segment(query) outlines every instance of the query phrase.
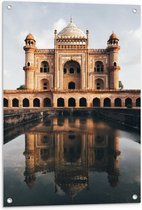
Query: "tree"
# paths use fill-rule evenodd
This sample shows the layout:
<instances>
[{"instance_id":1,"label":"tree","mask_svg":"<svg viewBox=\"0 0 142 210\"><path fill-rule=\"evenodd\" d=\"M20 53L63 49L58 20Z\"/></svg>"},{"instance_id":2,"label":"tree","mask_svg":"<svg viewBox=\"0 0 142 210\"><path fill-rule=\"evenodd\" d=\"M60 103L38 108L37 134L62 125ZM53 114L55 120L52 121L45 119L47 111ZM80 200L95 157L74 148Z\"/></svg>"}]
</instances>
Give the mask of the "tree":
<instances>
[{"instance_id":1,"label":"tree","mask_svg":"<svg viewBox=\"0 0 142 210\"><path fill-rule=\"evenodd\" d=\"M22 90L26 89L25 85L22 85L18 87L17 90Z\"/></svg>"},{"instance_id":2,"label":"tree","mask_svg":"<svg viewBox=\"0 0 142 210\"><path fill-rule=\"evenodd\" d=\"M124 86L123 85L121 81L119 81L119 88L122 89L123 89Z\"/></svg>"}]
</instances>

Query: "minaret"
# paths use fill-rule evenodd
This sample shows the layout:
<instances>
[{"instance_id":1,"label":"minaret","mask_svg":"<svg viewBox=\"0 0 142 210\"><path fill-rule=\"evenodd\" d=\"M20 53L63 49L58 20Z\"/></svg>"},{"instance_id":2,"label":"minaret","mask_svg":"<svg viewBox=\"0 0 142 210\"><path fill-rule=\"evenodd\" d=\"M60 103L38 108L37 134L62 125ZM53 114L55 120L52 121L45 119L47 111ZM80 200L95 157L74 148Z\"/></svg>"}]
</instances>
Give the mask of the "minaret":
<instances>
[{"instance_id":1,"label":"minaret","mask_svg":"<svg viewBox=\"0 0 142 210\"><path fill-rule=\"evenodd\" d=\"M36 49L36 42L32 34L30 34L32 33L28 34L25 40L25 45L23 49L25 50L25 66L23 68L25 72L25 83L26 89L30 89L33 90L34 88L34 73L35 69L34 64L34 53Z\"/></svg>"},{"instance_id":2,"label":"minaret","mask_svg":"<svg viewBox=\"0 0 142 210\"><path fill-rule=\"evenodd\" d=\"M118 64L118 52L120 49L119 42L118 44L119 40L116 34L113 32L109 38L108 42L107 43L107 49L109 53L109 64L108 68L109 74L109 89L119 89L119 83L118 72L120 69L119 65Z\"/></svg>"}]
</instances>

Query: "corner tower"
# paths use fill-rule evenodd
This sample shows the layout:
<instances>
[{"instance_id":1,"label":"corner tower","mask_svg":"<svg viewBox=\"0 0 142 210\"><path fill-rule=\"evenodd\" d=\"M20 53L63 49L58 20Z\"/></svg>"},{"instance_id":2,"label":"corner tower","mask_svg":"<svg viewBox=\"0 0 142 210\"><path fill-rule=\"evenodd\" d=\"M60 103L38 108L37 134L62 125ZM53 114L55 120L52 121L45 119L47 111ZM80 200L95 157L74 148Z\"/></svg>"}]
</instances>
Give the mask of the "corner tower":
<instances>
[{"instance_id":1,"label":"corner tower","mask_svg":"<svg viewBox=\"0 0 142 210\"><path fill-rule=\"evenodd\" d=\"M26 89L34 89L34 73L35 69L34 64L34 53L36 49L36 42L32 34L30 34L32 33L28 34L25 40L25 46L23 48L25 51L25 66L23 68L25 72L25 83Z\"/></svg>"},{"instance_id":2,"label":"corner tower","mask_svg":"<svg viewBox=\"0 0 142 210\"><path fill-rule=\"evenodd\" d=\"M107 43L107 50L109 54L109 65L108 69L109 75L109 89L119 89L119 83L118 72L120 69L120 68L118 64L118 53L120 49L119 42L119 40L116 34L113 32L109 38L109 39Z\"/></svg>"}]
</instances>

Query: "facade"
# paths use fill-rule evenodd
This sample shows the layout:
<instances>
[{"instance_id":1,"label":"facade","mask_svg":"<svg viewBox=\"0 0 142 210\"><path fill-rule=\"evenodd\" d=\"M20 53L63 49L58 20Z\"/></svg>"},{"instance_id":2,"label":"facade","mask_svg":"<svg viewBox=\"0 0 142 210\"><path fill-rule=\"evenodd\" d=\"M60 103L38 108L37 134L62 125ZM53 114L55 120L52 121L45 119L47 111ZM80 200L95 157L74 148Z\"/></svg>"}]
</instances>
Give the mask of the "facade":
<instances>
[{"instance_id":1,"label":"facade","mask_svg":"<svg viewBox=\"0 0 142 210\"><path fill-rule=\"evenodd\" d=\"M23 68L25 72L25 90L4 90L4 107L58 107L115 107L125 107L129 105L136 107L140 106L140 90L120 90L119 85L119 77L118 77L120 68L118 58L118 54L120 49L119 40L116 34L112 33L109 38L105 49L88 49L89 36L89 32L87 29L85 34L71 21L64 29L58 33L56 29L54 32L54 49L37 49L36 44L36 40L32 34L28 34L25 40L25 44L24 48L25 54L25 65Z\"/></svg>"}]
</instances>

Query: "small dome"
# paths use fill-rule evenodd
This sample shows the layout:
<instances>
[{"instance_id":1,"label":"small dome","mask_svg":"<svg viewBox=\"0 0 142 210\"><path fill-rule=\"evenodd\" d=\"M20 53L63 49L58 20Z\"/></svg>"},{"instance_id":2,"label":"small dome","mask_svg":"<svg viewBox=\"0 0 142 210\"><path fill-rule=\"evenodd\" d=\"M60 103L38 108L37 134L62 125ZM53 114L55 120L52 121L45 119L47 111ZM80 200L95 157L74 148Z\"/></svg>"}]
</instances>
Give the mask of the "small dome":
<instances>
[{"instance_id":1,"label":"small dome","mask_svg":"<svg viewBox=\"0 0 142 210\"><path fill-rule=\"evenodd\" d=\"M58 37L61 38L86 38L86 34L79 29L71 20L70 23L62 30L58 33Z\"/></svg>"},{"instance_id":2,"label":"small dome","mask_svg":"<svg viewBox=\"0 0 142 210\"><path fill-rule=\"evenodd\" d=\"M110 35L109 40L114 40L114 39L119 41L119 40L116 34L114 32Z\"/></svg>"},{"instance_id":3,"label":"small dome","mask_svg":"<svg viewBox=\"0 0 142 210\"><path fill-rule=\"evenodd\" d=\"M30 33L29 33L26 38L25 40L35 40L33 35Z\"/></svg>"}]
</instances>

